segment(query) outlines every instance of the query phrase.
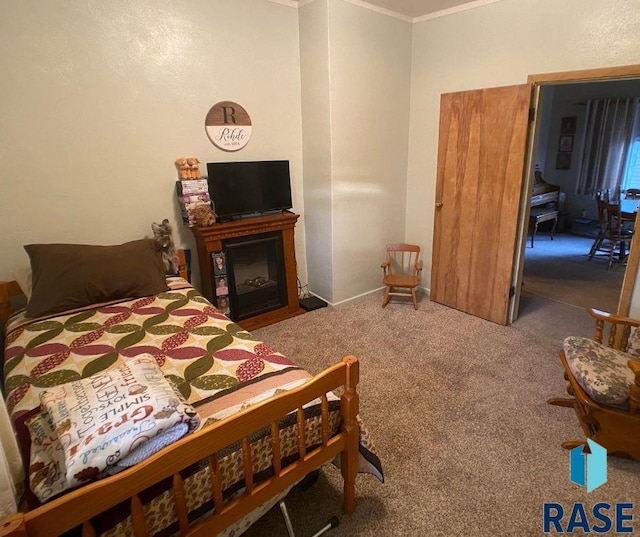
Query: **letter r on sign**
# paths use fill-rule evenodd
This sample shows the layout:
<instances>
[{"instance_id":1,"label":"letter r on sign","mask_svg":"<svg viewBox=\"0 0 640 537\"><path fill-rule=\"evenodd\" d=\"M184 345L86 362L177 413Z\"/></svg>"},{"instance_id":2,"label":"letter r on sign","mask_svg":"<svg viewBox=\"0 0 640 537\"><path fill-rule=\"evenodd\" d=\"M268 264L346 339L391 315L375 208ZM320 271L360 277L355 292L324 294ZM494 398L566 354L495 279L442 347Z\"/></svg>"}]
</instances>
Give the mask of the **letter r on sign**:
<instances>
[{"instance_id":1,"label":"letter r on sign","mask_svg":"<svg viewBox=\"0 0 640 537\"><path fill-rule=\"evenodd\" d=\"M223 120L225 124L231 123L236 124L235 113L235 109L232 107L228 106L224 106L222 107L223 115Z\"/></svg>"}]
</instances>

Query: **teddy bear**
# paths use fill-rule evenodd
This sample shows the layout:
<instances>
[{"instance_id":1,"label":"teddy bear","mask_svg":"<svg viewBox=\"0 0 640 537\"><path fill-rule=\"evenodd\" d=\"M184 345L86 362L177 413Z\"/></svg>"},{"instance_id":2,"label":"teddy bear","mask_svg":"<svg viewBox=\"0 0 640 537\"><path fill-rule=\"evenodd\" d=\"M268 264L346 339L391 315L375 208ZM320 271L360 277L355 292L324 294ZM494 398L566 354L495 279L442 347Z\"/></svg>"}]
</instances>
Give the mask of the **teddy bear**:
<instances>
[{"instance_id":1,"label":"teddy bear","mask_svg":"<svg viewBox=\"0 0 640 537\"><path fill-rule=\"evenodd\" d=\"M216 215L212 209L209 203L203 203L196 206L194 212L195 221L196 225L201 226L209 226L214 224L216 220Z\"/></svg>"},{"instance_id":2,"label":"teddy bear","mask_svg":"<svg viewBox=\"0 0 640 537\"><path fill-rule=\"evenodd\" d=\"M191 170L186 158L181 157L181 158L176 159L175 164L179 174L180 179L190 179Z\"/></svg>"},{"instance_id":3,"label":"teddy bear","mask_svg":"<svg viewBox=\"0 0 640 537\"><path fill-rule=\"evenodd\" d=\"M192 157L186 158L186 163L189 169L189 178L196 179L200 177L199 162L198 158Z\"/></svg>"}]
</instances>

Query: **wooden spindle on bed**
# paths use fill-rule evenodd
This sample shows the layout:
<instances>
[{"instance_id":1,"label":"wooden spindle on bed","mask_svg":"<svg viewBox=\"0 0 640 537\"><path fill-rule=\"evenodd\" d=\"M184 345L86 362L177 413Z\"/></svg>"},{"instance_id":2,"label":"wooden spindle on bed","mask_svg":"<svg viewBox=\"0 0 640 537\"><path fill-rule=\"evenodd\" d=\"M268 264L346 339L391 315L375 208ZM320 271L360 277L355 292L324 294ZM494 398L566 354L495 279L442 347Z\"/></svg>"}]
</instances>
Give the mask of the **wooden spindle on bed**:
<instances>
[{"instance_id":1,"label":"wooden spindle on bed","mask_svg":"<svg viewBox=\"0 0 640 537\"><path fill-rule=\"evenodd\" d=\"M173 475L173 486L174 500L176 508L176 515L178 519L181 534L184 534L187 530L189 525L188 518L188 510L187 506L183 480L180 474L177 473Z\"/></svg>"},{"instance_id":2,"label":"wooden spindle on bed","mask_svg":"<svg viewBox=\"0 0 640 537\"><path fill-rule=\"evenodd\" d=\"M242 447L245 481L246 493L250 494L253 490L253 468L250 443L248 437L244 436L242 440Z\"/></svg>"},{"instance_id":3,"label":"wooden spindle on bed","mask_svg":"<svg viewBox=\"0 0 640 537\"><path fill-rule=\"evenodd\" d=\"M302 407L298 407L297 412L297 422L298 452L301 460L303 460L306 454L306 440L305 427L306 423L304 411Z\"/></svg>"},{"instance_id":4,"label":"wooden spindle on bed","mask_svg":"<svg viewBox=\"0 0 640 537\"><path fill-rule=\"evenodd\" d=\"M96 537L96 533L94 528L90 521L84 521L82 525L82 537Z\"/></svg>"},{"instance_id":5,"label":"wooden spindle on bed","mask_svg":"<svg viewBox=\"0 0 640 537\"><path fill-rule=\"evenodd\" d=\"M279 428L276 422L271 422L271 439L272 461L275 476L278 477L280 476L282 468L281 456L280 439L280 433Z\"/></svg>"},{"instance_id":6,"label":"wooden spindle on bed","mask_svg":"<svg viewBox=\"0 0 640 537\"><path fill-rule=\"evenodd\" d=\"M144 512L142 502L137 494L132 496L130 505L131 509L131 518L133 526L134 532L135 537L148 537L148 534L144 518Z\"/></svg>"},{"instance_id":7,"label":"wooden spindle on bed","mask_svg":"<svg viewBox=\"0 0 640 537\"><path fill-rule=\"evenodd\" d=\"M326 394L321 396L321 420L322 442L323 446L326 446L328 442L330 433L329 412L328 400Z\"/></svg>"},{"instance_id":8,"label":"wooden spindle on bed","mask_svg":"<svg viewBox=\"0 0 640 537\"><path fill-rule=\"evenodd\" d=\"M359 379L359 365L357 359L351 355L342 359L347 364L346 379L343 393L341 397L341 410L343 418L342 430L346 435L346 450L341 451L341 471L344 481L344 498L343 509L346 514L352 514L355 509L355 484L358 468L358 459L359 427L357 421L357 417L359 409L359 396L356 390Z\"/></svg>"},{"instance_id":9,"label":"wooden spindle on bed","mask_svg":"<svg viewBox=\"0 0 640 537\"><path fill-rule=\"evenodd\" d=\"M223 506L223 500L222 487L219 466L215 453L209 456L209 467L210 471L212 488L215 511L220 512Z\"/></svg>"}]
</instances>

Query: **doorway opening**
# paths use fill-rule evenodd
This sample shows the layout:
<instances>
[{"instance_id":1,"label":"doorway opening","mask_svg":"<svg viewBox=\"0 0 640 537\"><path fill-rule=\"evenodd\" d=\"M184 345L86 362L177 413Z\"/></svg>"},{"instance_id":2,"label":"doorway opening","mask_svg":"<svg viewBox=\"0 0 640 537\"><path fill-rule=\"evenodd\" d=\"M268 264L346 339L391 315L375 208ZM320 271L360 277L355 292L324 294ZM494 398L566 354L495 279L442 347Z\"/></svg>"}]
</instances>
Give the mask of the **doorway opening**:
<instances>
[{"instance_id":1,"label":"doorway opening","mask_svg":"<svg viewBox=\"0 0 640 537\"><path fill-rule=\"evenodd\" d=\"M568 153L568 147L578 146L575 138L553 141L559 145L549 152L549 144L534 144L541 129L539 97L543 86L640 79L640 65L578 71L530 75L526 84L449 93L441 95L437 176L436 180L430 297L433 301L500 324L511 324L518 315L522 284L535 163L553 159L552 170L565 171L567 157L558 158L556 153ZM640 241L634 233L628 252L627 264L616 313L627 316L631 309L634 290L640 264ZM540 159L539 151L544 151L544 159Z\"/></svg>"},{"instance_id":2,"label":"doorway opening","mask_svg":"<svg viewBox=\"0 0 640 537\"><path fill-rule=\"evenodd\" d=\"M608 256L589 255L600 230L598 207L595 188L585 188L584 181L580 184L580 170L601 156L591 156L594 145L589 143L592 103L609 99L627 99L640 98L640 79L627 79L584 82L541 84L538 102L537 123L531 156L531 166L538 166L547 184L560 189L557 221L542 223L534 240L527 240L524 250L524 264L521 290L524 294L519 311L527 307L526 295L538 296L582 308L593 307L611 312L618 312L627 264L621 263L609 267ZM618 152L621 156L621 179L610 183L616 187L611 189L612 201L618 202L625 197L624 191L633 187L623 169L632 159L633 138L626 147L618 147L619 141L608 137L604 143L610 145L611 154ZM635 227L632 221L628 228L633 232ZM601 186L610 186L604 179Z\"/></svg>"}]
</instances>

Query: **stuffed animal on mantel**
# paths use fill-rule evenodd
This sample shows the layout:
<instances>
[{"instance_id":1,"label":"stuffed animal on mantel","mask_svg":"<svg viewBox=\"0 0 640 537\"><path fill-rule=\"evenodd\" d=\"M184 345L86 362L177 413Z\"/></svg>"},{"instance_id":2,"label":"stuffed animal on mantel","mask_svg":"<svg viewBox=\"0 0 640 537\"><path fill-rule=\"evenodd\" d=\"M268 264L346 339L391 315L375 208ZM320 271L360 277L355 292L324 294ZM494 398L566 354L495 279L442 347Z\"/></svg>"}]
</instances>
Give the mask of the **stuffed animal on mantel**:
<instances>
[{"instance_id":1,"label":"stuffed animal on mantel","mask_svg":"<svg viewBox=\"0 0 640 537\"><path fill-rule=\"evenodd\" d=\"M182 157L175 160L175 165L178 171L179 177L181 180L190 178L191 171L190 167L187 162L187 158Z\"/></svg>"},{"instance_id":2,"label":"stuffed animal on mantel","mask_svg":"<svg viewBox=\"0 0 640 537\"><path fill-rule=\"evenodd\" d=\"M201 177L199 166L199 160L194 157L181 157L175 160L175 164L178 171L179 177L181 180L188 179L197 179Z\"/></svg>"},{"instance_id":3,"label":"stuffed animal on mantel","mask_svg":"<svg viewBox=\"0 0 640 537\"><path fill-rule=\"evenodd\" d=\"M196 157L190 157L186 159L186 163L189 169L189 178L194 179L200 178L199 161Z\"/></svg>"},{"instance_id":4,"label":"stuffed animal on mantel","mask_svg":"<svg viewBox=\"0 0 640 537\"><path fill-rule=\"evenodd\" d=\"M215 224L216 219L216 215L211 207L210 203L201 203L195 207L194 212L195 221L196 225L201 226L210 226Z\"/></svg>"},{"instance_id":5,"label":"stuffed animal on mantel","mask_svg":"<svg viewBox=\"0 0 640 537\"><path fill-rule=\"evenodd\" d=\"M172 227L168 219L164 219L160 224L153 222L151 226L156 243L162 248L162 257L165 267L165 273L168 274L174 275L178 274L179 266L179 258L174 244Z\"/></svg>"}]
</instances>

